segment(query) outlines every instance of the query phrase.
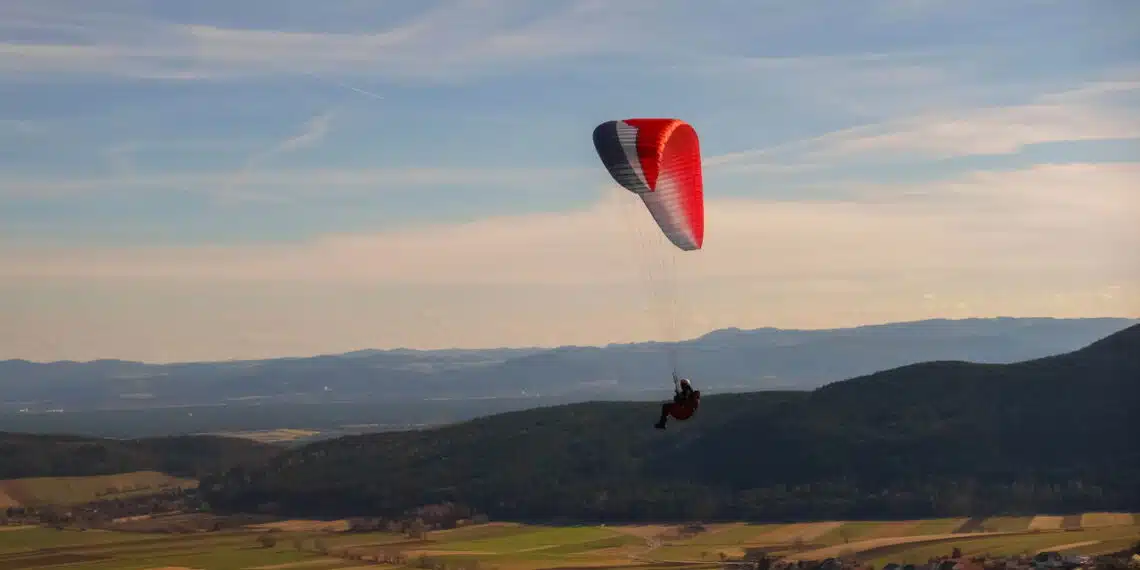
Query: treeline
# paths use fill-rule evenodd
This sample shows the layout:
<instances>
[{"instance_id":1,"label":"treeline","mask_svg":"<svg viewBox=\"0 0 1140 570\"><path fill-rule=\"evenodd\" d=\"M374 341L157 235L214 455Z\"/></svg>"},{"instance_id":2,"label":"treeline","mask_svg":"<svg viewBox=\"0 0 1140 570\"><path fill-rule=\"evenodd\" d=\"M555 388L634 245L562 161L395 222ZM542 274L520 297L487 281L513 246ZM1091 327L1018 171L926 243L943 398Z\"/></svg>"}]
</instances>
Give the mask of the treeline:
<instances>
[{"instance_id":1,"label":"treeline","mask_svg":"<svg viewBox=\"0 0 1140 570\"><path fill-rule=\"evenodd\" d=\"M219 473L238 466L264 465L268 459L281 451L278 447L240 439L209 436L183 436L127 440L119 440L58 435L37 435L0 432L0 479L32 477L103 475L148 470L158 471L172 475L197 478L213 473Z\"/></svg>"},{"instance_id":2,"label":"treeline","mask_svg":"<svg viewBox=\"0 0 1140 570\"><path fill-rule=\"evenodd\" d=\"M739 490L710 485L657 482L648 477L609 480L604 486L593 481L576 485L548 481L539 475L526 487L465 488L460 482L450 496L488 512L496 519L543 522L736 520L779 521L835 519L866 520L972 516L1007 514L1064 513L1093 511L1140 510L1140 502L1135 487L1090 485L1077 480L1060 483L1036 483L1028 481L940 480L901 482L889 488L865 487L837 476L836 480ZM299 516L350 516L365 513L393 513L438 494L422 487L409 494L397 495L365 485L323 486L302 490L267 485L255 479L247 486L224 485L209 495L211 503L227 509Z\"/></svg>"},{"instance_id":3,"label":"treeline","mask_svg":"<svg viewBox=\"0 0 1140 570\"><path fill-rule=\"evenodd\" d=\"M214 507L312 516L397 513L421 504L452 501L499 518L519 520L768 520L918 517L1140 509L1140 353L1140 325L1071 354L1008 365L985 365L945 362L909 366L831 385L809 393L763 393L707 397L697 418L660 432L651 428L656 412L654 404L589 403L510 413L432 430L348 437L304 446L275 457L266 468L236 469L202 482Z\"/></svg>"}]
</instances>

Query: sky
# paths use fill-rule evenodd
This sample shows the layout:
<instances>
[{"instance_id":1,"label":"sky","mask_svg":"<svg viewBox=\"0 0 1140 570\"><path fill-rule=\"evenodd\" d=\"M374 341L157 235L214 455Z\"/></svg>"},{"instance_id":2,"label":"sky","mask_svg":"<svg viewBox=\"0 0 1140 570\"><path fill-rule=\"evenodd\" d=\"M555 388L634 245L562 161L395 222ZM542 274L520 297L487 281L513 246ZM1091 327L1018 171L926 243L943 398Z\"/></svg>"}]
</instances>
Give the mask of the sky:
<instances>
[{"instance_id":1,"label":"sky","mask_svg":"<svg viewBox=\"0 0 1140 570\"><path fill-rule=\"evenodd\" d=\"M158 362L298 356L370 348L592 345L687 338L721 327L825 328L936 317L1045 316L1140 316L1140 38L1140 3L1130 0L866 0L837 2L744 0L195 0L6 0L0 4L0 357L37 360L117 358ZM683 118L698 131L703 159L707 220L704 249L685 253L669 247L637 197L615 185L594 153L590 132L605 120L654 116Z\"/></svg>"}]
</instances>

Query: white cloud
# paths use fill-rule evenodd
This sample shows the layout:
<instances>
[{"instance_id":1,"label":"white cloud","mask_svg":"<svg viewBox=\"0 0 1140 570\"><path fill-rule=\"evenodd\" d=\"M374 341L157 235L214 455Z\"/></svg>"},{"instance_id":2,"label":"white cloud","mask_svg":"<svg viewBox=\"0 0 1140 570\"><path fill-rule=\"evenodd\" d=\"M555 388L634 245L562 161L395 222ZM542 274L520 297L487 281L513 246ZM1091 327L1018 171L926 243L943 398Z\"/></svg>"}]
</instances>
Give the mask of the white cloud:
<instances>
[{"instance_id":1,"label":"white cloud","mask_svg":"<svg viewBox=\"0 0 1140 570\"><path fill-rule=\"evenodd\" d=\"M535 214L372 234L330 235L301 244L195 247L0 248L0 343L13 355L170 359L243 357L325 352L372 346L419 346L596 343L694 335L720 326L836 326L927 317L1140 315L1139 199L1140 164L1049 165L1010 173L983 173L918 188L887 186L852 188L858 200L826 202L709 201L706 250L672 254L635 197L615 188L596 208L564 214ZM661 289L671 272L678 278L674 302ZM677 311L677 329L660 327L671 306Z\"/></svg>"},{"instance_id":2,"label":"white cloud","mask_svg":"<svg viewBox=\"0 0 1140 570\"><path fill-rule=\"evenodd\" d=\"M1140 269L1125 256L1140 236L1140 201L1134 191L1140 179L1140 164L1039 166L1025 171L980 173L951 182L928 184L917 194L904 187L863 187L854 201L792 202L741 200L710 200L707 248L697 254L679 254L687 269L682 280L747 279L890 279L899 271L929 271L941 274L994 272L994 276L1070 270L1120 271L1134 279ZM657 236L651 221L632 197L614 189L624 206L611 199L585 211L490 218L459 225L438 225L379 234L329 235L303 245L223 247L159 247L8 250L0 273L7 278L234 280L460 284L477 283L506 285L615 282L631 277L622 244L637 247L637 234Z\"/></svg>"},{"instance_id":3,"label":"white cloud","mask_svg":"<svg viewBox=\"0 0 1140 570\"><path fill-rule=\"evenodd\" d=\"M710 157L707 163L709 167L735 171L808 168L876 159L892 161L907 158L943 158L972 155L1014 154L1029 145L1053 142L1140 138L1140 116L1133 101L1120 101L1121 97L1140 95L1140 75L1132 74L1122 79L1091 82L1074 89L1040 96L1030 103L998 107L962 108L898 119L836 131L820 136L765 148Z\"/></svg>"}]
</instances>

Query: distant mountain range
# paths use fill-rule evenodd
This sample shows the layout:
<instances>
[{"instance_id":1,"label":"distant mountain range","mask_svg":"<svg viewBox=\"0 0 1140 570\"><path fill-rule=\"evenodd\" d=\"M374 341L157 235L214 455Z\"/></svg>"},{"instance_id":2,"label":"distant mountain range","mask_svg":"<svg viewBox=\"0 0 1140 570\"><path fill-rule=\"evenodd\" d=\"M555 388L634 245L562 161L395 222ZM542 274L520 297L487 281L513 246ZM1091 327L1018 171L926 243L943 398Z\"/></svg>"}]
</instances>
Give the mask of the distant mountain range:
<instances>
[{"instance_id":1,"label":"distant mountain range","mask_svg":"<svg viewBox=\"0 0 1140 570\"><path fill-rule=\"evenodd\" d=\"M536 402L658 398L671 389L669 360L663 343L638 343L592 347L450 350L366 350L336 355L244 361L157 364L112 360L40 363L18 360L0 361L0 413L29 411L156 408L166 406L271 403L395 402L440 399L534 398ZM683 373L691 376L706 393L766 390L809 390L839 380L922 361L961 360L983 363L1008 363L1069 351L1140 321L1120 318L1077 319L996 318L992 319L932 320L825 330L723 329L674 345Z\"/></svg>"}]
</instances>

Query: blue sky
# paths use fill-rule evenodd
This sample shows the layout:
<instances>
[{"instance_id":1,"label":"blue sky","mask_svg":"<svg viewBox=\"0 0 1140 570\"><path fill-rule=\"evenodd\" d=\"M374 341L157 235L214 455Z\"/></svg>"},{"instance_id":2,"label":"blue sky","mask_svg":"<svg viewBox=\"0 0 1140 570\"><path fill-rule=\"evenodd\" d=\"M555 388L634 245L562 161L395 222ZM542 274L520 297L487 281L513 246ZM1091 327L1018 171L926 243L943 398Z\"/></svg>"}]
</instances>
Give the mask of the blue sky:
<instances>
[{"instance_id":1,"label":"blue sky","mask_svg":"<svg viewBox=\"0 0 1140 570\"><path fill-rule=\"evenodd\" d=\"M932 316L1140 315L1140 267L1134 257L1140 213L1140 56L1135 29L1140 5L1127 0L1051 1L898 0L769 2L757 0L492 1L364 0L199 2L9 0L0 5L0 346L0 356L38 359L115 357L157 360L252 357L398 346L600 343L697 334L718 326L835 326ZM701 137L709 211L706 250L677 260L676 274L644 276L665 255L633 197L615 191L593 152L589 132L601 121L632 116L674 116L692 123ZM679 281L678 328L661 330L648 290L670 278Z\"/></svg>"}]
</instances>

